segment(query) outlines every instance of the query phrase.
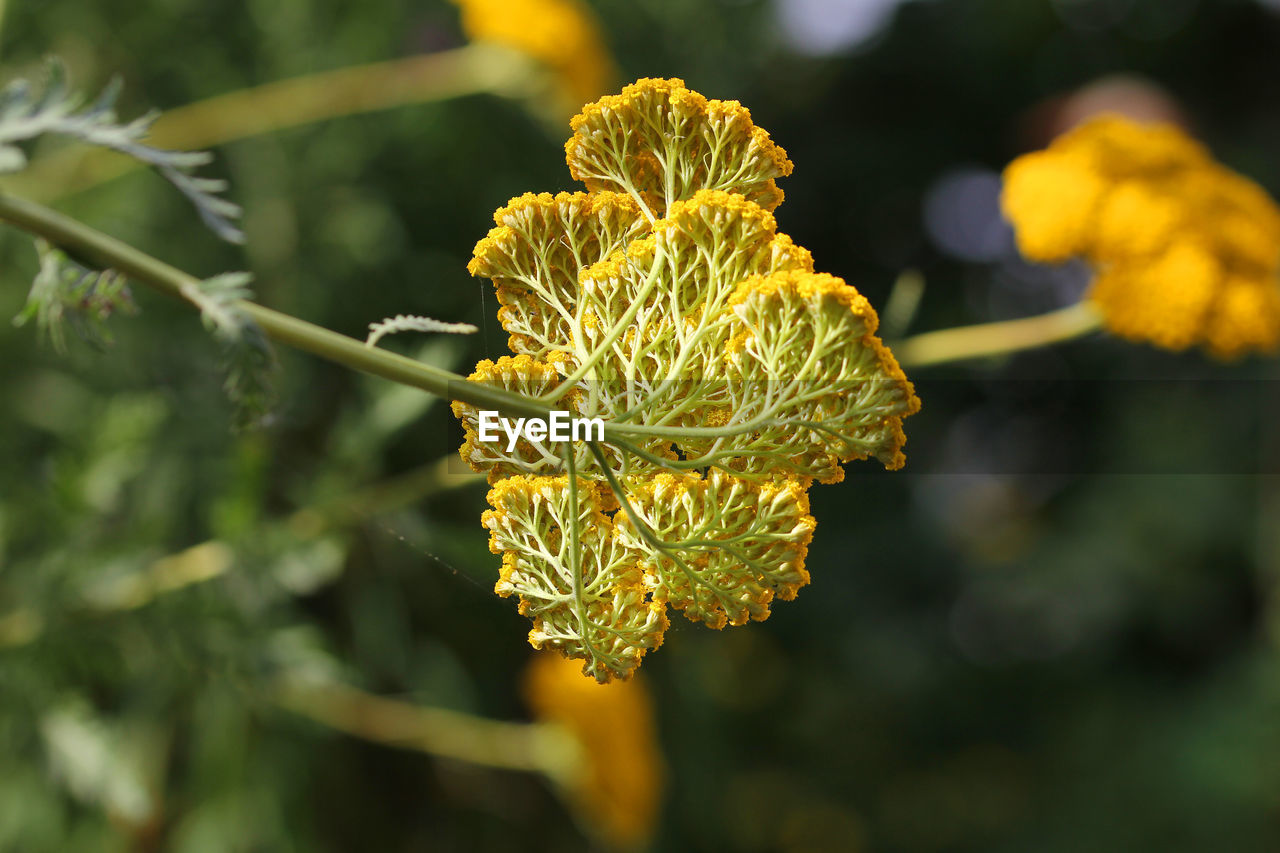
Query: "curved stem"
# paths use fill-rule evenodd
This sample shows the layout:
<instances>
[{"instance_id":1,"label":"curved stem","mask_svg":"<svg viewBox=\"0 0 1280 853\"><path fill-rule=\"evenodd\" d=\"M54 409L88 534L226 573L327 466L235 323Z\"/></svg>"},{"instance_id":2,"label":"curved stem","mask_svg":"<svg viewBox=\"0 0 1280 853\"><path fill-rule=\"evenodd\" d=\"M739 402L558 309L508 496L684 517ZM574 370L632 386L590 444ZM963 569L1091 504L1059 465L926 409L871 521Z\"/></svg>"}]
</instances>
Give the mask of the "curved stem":
<instances>
[{"instance_id":1,"label":"curved stem","mask_svg":"<svg viewBox=\"0 0 1280 853\"><path fill-rule=\"evenodd\" d=\"M968 326L923 333L889 344L902 367L920 367L1007 354L1079 338L1103 328L1103 317L1091 303L1083 301L1067 307L1041 315L1013 320Z\"/></svg>"},{"instance_id":2,"label":"curved stem","mask_svg":"<svg viewBox=\"0 0 1280 853\"><path fill-rule=\"evenodd\" d=\"M512 415L548 418L551 409L530 399L466 379L460 375L383 350L366 347L363 342L257 304L240 299L236 306L255 322L268 338L354 369L427 391L443 398L457 400ZM41 205L0 194L0 219L11 223L101 267L114 269L135 281L189 302L184 293L200 283L192 276L114 238Z\"/></svg>"},{"instance_id":3,"label":"curved stem","mask_svg":"<svg viewBox=\"0 0 1280 853\"><path fill-rule=\"evenodd\" d=\"M689 582L692 589L702 585L711 590L726 608L732 604L731 598L725 590L718 586L710 579L700 579L673 546L662 541L646 520L642 518L631 504L629 498L610 467L597 442L589 441L588 446L620 506L630 521L637 533L655 551L661 553L673 562Z\"/></svg>"},{"instance_id":4,"label":"curved stem","mask_svg":"<svg viewBox=\"0 0 1280 853\"><path fill-rule=\"evenodd\" d=\"M180 150L202 149L259 135L341 117L488 92L508 93L536 78L536 66L526 55L489 44L478 44L430 54L337 69L272 82L215 96L164 112L151 129L147 142L158 147ZM7 180L7 186L21 195L46 201L72 194L144 167L137 160L105 150L71 147L34 162L26 171Z\"/></svg>"}]
</instances>

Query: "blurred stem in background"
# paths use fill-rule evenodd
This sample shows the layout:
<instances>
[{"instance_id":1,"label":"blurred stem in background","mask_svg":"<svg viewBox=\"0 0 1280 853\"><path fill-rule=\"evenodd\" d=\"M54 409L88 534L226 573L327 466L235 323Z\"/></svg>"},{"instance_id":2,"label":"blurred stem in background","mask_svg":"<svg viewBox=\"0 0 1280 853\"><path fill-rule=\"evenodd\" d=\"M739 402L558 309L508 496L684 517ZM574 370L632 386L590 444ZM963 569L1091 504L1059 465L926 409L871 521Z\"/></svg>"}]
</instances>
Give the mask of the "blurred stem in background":
<instances>
[{"instance_id":1,"label":"blurred stem in background","mask_svg":"<svg viewBox=\"0 0 1280 853\"><path fill-rule=\"evenodd\" d=\"M339 69L282 80L220 95L168 111L153 125L147 144L174 150L200 150L259 135L346 116L485 93L502 96L533 98L547 86L546 72L535 60L520 52L486 42L430 54ZM9 186L21 196L46 201L70 195L145 167L136 159L101 149L65 148L32 164L26 171L8 179Z\"/></svg>"},{"instance_id":2,"label":"blurred stem in background","mask_svg":"<svg viewBox=\"0 0 1280 853\"><path fill-rule=\"evenodd\" d=\"M581 772L583 759L578 741L562 726L545 723L514 723L488 719L445 709L424 707L371 694L340 683L285 679L280 682L274 698L279 706L332 728L368 741L493 768L540 773L559 785L567 784Z\"/></svg>"},{"instance_id":3,"label":"blurred stem in background","mask_svg":"<svg viewBox=\"0 0 1280 853\"><path fill-rule=\"evenodd\" d=\"M903 336L917 315L924 294L926 283L925 278L918 270L909 269L903 271L894 282L884 306L880 313L880 336L886 339L897 339Z\"/></svg>"},{"instance_id":4,"label":"blurred stem in background","mask_svg":"<svg viewBox=\"0 0 1280 853\"><path fill-rule=\"evenodd\" d=\"M1084 301L1048 313L1019 319L974 325L923 333L895 342L889 342L902 367L922 367L986 357L997 356L1067 341L1088 335L1102 329L1102 316L1090 302Z\"/></svg>"},{"instance_id":5,"label":"blurred stem in background","mask_svg":"<svg viewBox=\"0 0 1280 853\"><path fill-rule=\"evenodd\" d=\"M274 701L283 708L364 740L492 768L537 773L549 780L581 826L601 850L639 850L648 847L660 813L666 773L658 740L653 698L643 677L601 685L583 676L580 664L548 649L531 656L524 673L524 697L535 722L515 723L488 719L444 709L422 707L368 693L336 682L309 678L279 680Z\"/></svg>"},{"instance_id":6,"label":"blurred stem in background","mask_svg":"<svg viewBox=\"0 0 1280 853\"><path fill-rule=\"evenodd\" d=\"M280 707L361 739L491 768L540 773L560 788L573 785L584 767L579 740L563 726L555 723L512 723L375 696L351 686L298 673L285 672L272 689L272 699ZM284 524L311 537L409 504L432 494L480 481L480 474L451 474L447 457L332 501L294 512ZM212 540L152 562L145 570L120 577L94 603L91 612L118 612L146 606L158 596L222 576L235 565L235 551L228 543ZM0 617L0 648L11 648L35 642L45 631L40 613L24 608Z\"/></svg>"}]
</instances>

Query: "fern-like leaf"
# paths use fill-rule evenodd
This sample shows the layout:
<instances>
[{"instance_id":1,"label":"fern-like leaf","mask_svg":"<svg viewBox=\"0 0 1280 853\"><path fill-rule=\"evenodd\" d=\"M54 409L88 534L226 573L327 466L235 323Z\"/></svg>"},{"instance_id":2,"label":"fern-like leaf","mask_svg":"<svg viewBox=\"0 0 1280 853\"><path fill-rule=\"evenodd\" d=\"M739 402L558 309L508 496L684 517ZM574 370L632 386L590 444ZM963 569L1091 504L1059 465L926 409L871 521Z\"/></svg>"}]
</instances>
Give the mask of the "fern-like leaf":
<instances>
[{"instance_id":1,"label":"fern-like leaf","mask_svg":"<svg viewBox=\"0 0 1280 853\"><path fill-rule=\"evenodd\" d=\"M43 240L36 239L35 246L39 259L39 268L23 310L13 321L20 326L33 321L60 354L66 350L66 327L70 327L81 339L99 348L109 345L112 339L106 326L107 319L117 313L132 313L136 310L126 280L115 270L91 270L73 261L62 251Z\"/></svg>"},{"instance_id":2,"label":"fern-like leaf","mask_svg":"<svg viewBox=\"0 0 1280 853\"><path fill-rule=\"evenodd\" d=\"M248 272L229 272L182 287L182 294L200 310L206 328L225 345L225 376L224 389L236 409L236 424L238 428L250 428L263 422L275 400L273 376L276 365L274 353L262 330L244 310L240 302L253 296L249 285L253 278Z\"/></svg>"},{"instance_id":3,"label":"fern-like leaf","mask_svg":"<svg viewBox=\"0 0 1280 853\"><path fill-rule=\"evenodd\" d=\"M242 328L240 336L228 345L224 358L225 381L224 390L234 407L234 426L239 430L249 430L266 425L276 401L274 378L277 363L274 352L264 334L256 324L251 323Z\"/></svg>"},{"instance_id":4,"label":"fern-like leaf","mask_svg":"<svg viewBox=\"0 0 1280 853\"><path fill-rule=\"evenodd\" d=\"M476 326L466 323L450 323L423 316L401 314L369 325L370 332L365 342L367 347L373 348L384 336L409 331L428 333L473 334L478 330Z\"/></svg>"},{"instance_id":5,"label":"fern-like leaf","mask_svg":"<svg viewBox=\"0 0 1280 853\"><path fill-rule=\"evenodd\" d=\"M251 298L252 292L249 287L253 275L246 272L228 272L182 287L182 294L200 310L206 328L217 337L228 342L242 336L243 330L253 322L237 304L239 300Z\"/></svg>"},{"instance_id":6,"label":"fern-like leaf","mask_svg":"<svg viewBox=\"0 0 1280 853\"><path fill-rule=\"evenodd\" d=\"M218 195L227 189L224 181L194 175L194 170L212 161L211 153L164 150L143 142L160 113L155 110L126 123L118 123L114 109L120 90L119 79L113 80L89 106L83 106L83 98L69 89L65 68L59 60L51 59L47 66L46 79L42 87L33 86L28 80L15 80L0 90L0 173L18 171L26 165L26 156L17 144L48 134L67 136L88 144L113 150L151 166L190 200L207 226L222 238L233 243L242 243L245 235L231 222L241 214L241 207Z\"/></svg>"}]
</instances>

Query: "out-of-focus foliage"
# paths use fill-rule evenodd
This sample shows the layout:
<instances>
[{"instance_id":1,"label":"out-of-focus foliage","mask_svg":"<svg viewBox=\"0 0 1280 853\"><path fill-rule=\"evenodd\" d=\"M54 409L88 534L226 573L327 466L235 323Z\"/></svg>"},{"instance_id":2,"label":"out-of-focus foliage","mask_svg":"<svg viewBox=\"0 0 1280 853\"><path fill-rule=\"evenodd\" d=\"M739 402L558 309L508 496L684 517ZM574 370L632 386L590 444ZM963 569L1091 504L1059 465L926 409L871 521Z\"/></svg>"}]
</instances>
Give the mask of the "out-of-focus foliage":
<instances>
[{"instance_id":1,"label":"out-of-focus foliage","mask_svg":"<svg viewBox=\"0 0 1280 853\"><path fill-rule=\"evenodd\" d=\"M668 774L654 848L699 850L1270 851L1280 846L1280 672L1275 649L1280 516L1274 361L1231 366L1094 339L993 364L936 371L920 383L904 474L859 473L814 495L813 591L765 622L722 634L679 625L647 668ZM527 718L518 677L528 658L521 618L489 593L498 571L478 524L484 490L469 485L403 505L404 483L387 482L454 452L459 440L446 409L417 394L282 351L275 418L260 432L233 434L216 344L185 307L135 292L142 313L110 320L115 344L102 354L70 337L62 357L27 328L0 327L0 849L40 851L170 850L591 849L552 788L532 775L484 770L364 743L278 709L270 691L279 675L304 669L417 703L504 719ZM1069 93L1115 72L1153 80L1223 163L1280 192L1280 130L1270 89L1280 70L1280 18L1256 0L912 0L899 5L867 41L801 52L801 2L604 0L591 4L624 77L679 76L710 96L743 100L797 165L778 224L880 307L902 268L919 267L928 282L915 330L1022 315L1066 304L1085 286L1080 269L1027 266L997 216L998 171L1016 155L1044 146ZM490 297L464 266L494 207L529 188L570 188L555 135L514 100L475 97L294 129L225 146L213 167L246 210L244 250L212 240L182 198L145 172L62 200L61 208L201 277L248 268L260 301L363 339L369 323L404 312L479 326L476 336L431 338L422 357L455 368L504 352ZM61 4L9 3L0 28L5 77L31 72L54 52L89 89L123 73L126 116L288 76L462 44L457 9L447 2L255 0L242 4L70 0ZM27 238L5 234L0 316L18 315L37 266Z\"/></svg>"},{"instance_id":2,"label":"out-of-focus foliage","mask_svg":"<svg viewBox=\"0 0 1280 853\"><path fill-rule=\"evenodd\" d=\"M132 296L125 278L115 271L89 269L73 261L64 252L37 238L34 243L39 262L26 302L21 312L13 320L15 326L22 326L31 322L58 353L65 353L68 326L80 340L102 347L111 340L107 322L113 315L133 312Z\"/></svg>"},{"instance_id":3,"label":"out-of-focus foliage","mask_svg":"<svg viewBox=\"0 0 1280 853\"><path fill-rule=\"evenodd\" d=\"M48 135L59 135L124 154L154 168L192 202L207 225L227 241L242 243L243 233L231 222L242 213L237 205L217 195L226 189L226 181L193 175L194 168L207 164L213 158L209 152L164 150L144 142L157 114L151 112L126 123L118 123L114 108L120 92L120 78L114 78L88 107L83 106L83 99L71 91L63 65L56 58L47 64L44 81L34 84L23 77L11 81L0 93L0 173L18 172L28 163L26 156L17 144Z\"/></svg>"}]
</instances>

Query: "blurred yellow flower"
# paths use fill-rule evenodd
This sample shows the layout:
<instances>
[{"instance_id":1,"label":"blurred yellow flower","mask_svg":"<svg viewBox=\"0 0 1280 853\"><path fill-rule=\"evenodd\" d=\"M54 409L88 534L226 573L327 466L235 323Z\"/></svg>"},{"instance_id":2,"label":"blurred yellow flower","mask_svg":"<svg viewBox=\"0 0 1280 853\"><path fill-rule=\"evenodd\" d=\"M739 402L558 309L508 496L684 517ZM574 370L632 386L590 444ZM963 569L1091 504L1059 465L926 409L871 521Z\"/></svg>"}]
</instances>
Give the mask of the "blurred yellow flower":
<instances>
[{"instance_id":1,"label":"blurred yellow flower","mask_svg":"<svg viewBox=\"0 0 1280 853\"><path fill-rule=\"evenodd\" d=\"M460 7L462 29L472 41L497 43L527 54L555 71L561 77L565 91L564 105L571 108L597 98L611 86L615 75L613 63L597 22L588 8L576 0L452 0Z\"/></svg>"},{"instance_id":2,"label":"blurred yellow flower","mask_svg":"<svg viewBox=\"0 0 1280 853\"><path fill-rule=\"evenodd\" d=\"M1079 255L1091 262L1096 275L1088 297L1100 310L1108 330L1122 337L1178 351L1197 344L1223 360L1280 347L1280 211L1267 193L1250 180L1214 162L1205 148L1171 125L1144 125L1119 116L1103 116L1090 121L1056 139L1048 149L1017 158L1006 168L1003 209L1014 226L1020 251L1031 260L1057 263Z\"/></svg>"},{"instance_id":3,"label":"blurred yellow flower","mask_svg":"<svg viewBox=\"0 0 1280 853\"><path fill-rule=\"evenodd\" d=\"M663 783L663 764L656 735L652 700L642 676L603 685L582 677L580 665L556 653L544 652L533 655L525 674L525 699L537 720L559 725L575 737L582 747L583 769L566 792L585 827L612 848L627 849L643 846L653 833L660 808Z\"/></svg>"}]
</instances>

